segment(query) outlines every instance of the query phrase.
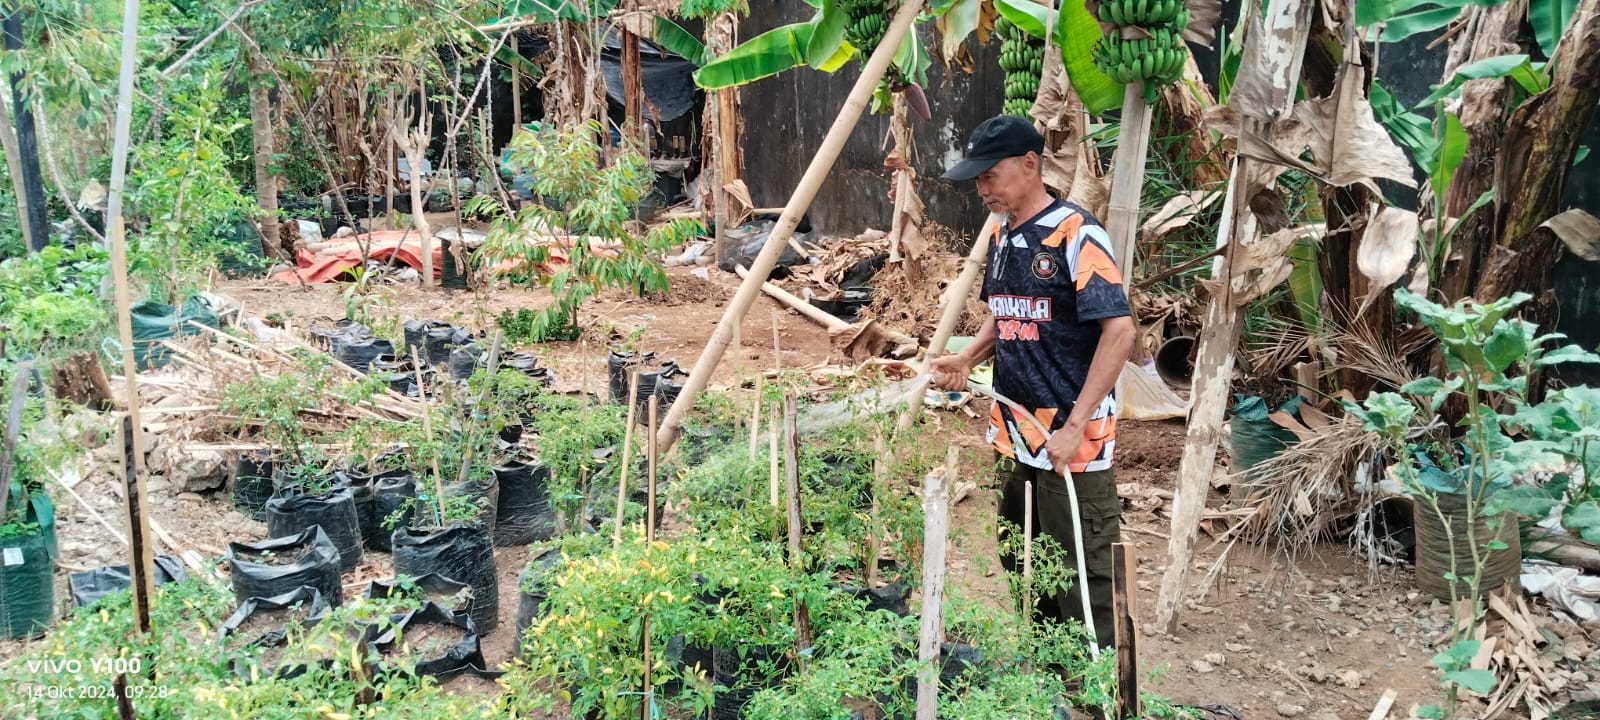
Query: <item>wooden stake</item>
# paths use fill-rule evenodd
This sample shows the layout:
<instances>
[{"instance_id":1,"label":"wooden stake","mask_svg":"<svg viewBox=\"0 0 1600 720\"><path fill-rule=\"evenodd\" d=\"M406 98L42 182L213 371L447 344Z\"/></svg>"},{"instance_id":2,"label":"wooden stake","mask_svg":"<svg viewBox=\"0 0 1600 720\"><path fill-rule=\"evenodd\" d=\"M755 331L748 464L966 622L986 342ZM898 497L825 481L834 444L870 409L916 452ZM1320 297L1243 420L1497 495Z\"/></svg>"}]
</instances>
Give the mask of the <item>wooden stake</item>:
<instances>
[{"instance_id":1,"label":"wooden stake","mask_svg":"<svg viewBox=\"0 0 1600 720\"><path fill-rule=\"evenodd\" d=\"M470 419L466 436L467 442L463 450L463 460L457 476L458 483L465 483L469 479L475 436L479 426L479 413L485 414L498 368L504 334L503 329L497 329L491 347L487 368L488 372L485 384L480 394L478 405Z\"/></svg>"},{"instance_id":2,"label":"wooden stake","mask_svg":"<svg viewBox=\"0 0 1600 720\"><path fill-rule=\"evenodd\" d=\"M946 291L941 319L930 342L926 356L929 361L944 354L945 348L964 310L969 297L985 263L989 244L999 225L999 215L991 214L974 240L973 245L964 261L959 275ZM931 382L931 374L921 379L910 396L913 400L901 412L896 424L896 435L908 432L922 414L922 403L918 401L922 396Z\"/></svg>"},{"instance_id":3,"label":"wooden stake","mask_svg":"<svg viewBox=\"0 0 1600 720\"><path fill-rule=\"evenodd\" d=\"M1138 664L1135 589L1134 573L1137 567L1133 553L1133 545L1115 542L1112 547L1113 624L1115 633L1116 663L1116 719L1141 718Z\"/></svg>"},{"instance_id":4,"label":"wooden stake","mask_svg":"<svg viewBox=\"0 0 1600 720\"><path fill-rule=\"evenodd\" d=\"M780 428L779 419L779 403L774 403L771 407L769 429L770 485L769 489L770 505L775 508L780 505L780 476L779 443Z\"/></svg>"},{"instance_id":5,"label":"wooden stake","mask_svg":"<svg viewBox=\"0 0 1600 720\"><path fill-rule=\"evenodd\" d=\"M782 367L782 363L780 337L780 312L775 309L771 311L773 339L773 360L775 370L781 373Z\"/></svg>"},{"instance_id":6,"label":"wooden stake","mask_svg":"<svg viewBox=\"0 0 1600 720\"><path fill-rule=\"evenodd\" d=\"M629 387L627 417L618 481L619 485L618 489L614 533L614 547L620 546L624 521L625 499L630 477L630 466L633 430L636 419L636 402L639 380L637 367L629 367Z\"/></svg>"},{"instance_id":7,"label":"wooden stake","mask_svg":"<svg viewBox=\"0 0 1600 720\"><path fill-rule=\"evenodd\" d=\"M520 62L514 62L510 64L511 80L512 110L513 120L513 133L522 127L522 116ZM510 46L514 55L521 58L517 35L513 33L510 39Z\"/></svg>"},{"instance_id":8,"label":"wooden stake","mask_svg":"<svg viewBox=\"0 0 1600 720\"><path fill-rule=\"evenodd\" d=\"M752 408L749 444L749 459L753 462L757 459L759 434L761 423L761 410L764 380L764 376L758 375L756 379L755 400Z\"/></svg>"},{"instance_id":9,"label":"wooden stake","mask_svg":"<svg viewBox=\"0 0 1600 720\"><path fill-rule=\"evenodd\" d=\"M417 346L412 346L413 365L418 369L414 374L418 387L418 398L422 406L422 415L425 437L431 447L434 443L434 437L431 424L431 408L428 398L427 386L424 378L423 367L417 352ZM440 470L437 453L431 453L431 467L434 477L436 494L435 498L436 524L442 528L444 524L443 511L444 492L442 482L442 474Z\"/></svg>"},{"instance_id":10,"label":"wooden stake","mask_svg":"<svg viewBox=\"0 0 1600 720\"><path fill-rule=\"evenodd\" d=\"M803 520L800 495L796 396L791 392L786 394L784 402L784 425L788 520L788 537L790 561L793 574L797 577L805 572L801 532ZM811 646L808 606L797 597L795 601L794 613L797 638L796 652L802 671L805 667L807 652Z\"/></svg>"},{"instance_id":11,"label":"wooden stake","mask_svg":"<svg viewBox=\"0 0 1600 720\"><path fill-rule=\"evenodd\" d=\"M113 680L113 691L115 695L114 703L119 720L136 720L137 716L132 704L131 695L128 691L127 673L118 673Z\"/></svg>"},{"instance_id":12,"label":"wooden stake","mask_svg":"<svg viewBox=\"0 0 1600 720\"><path fill-rule=\"evenodd\" d=\"M1033 535L1034 489L1033 481L1030 479L1025 481L1023 542L1023 568L1022 617L1021 621L1025 632L1030 628L1034 609L1031 581Z\"/></svg>"},{"instance_id":13,"label":"wooden stake","mask_svg":"<svg viewBox=\"0 0 1600 720\"><path fill-rule=\"evenodd\" d=\"M923 8L922 0L910 0L901 4L877 49L873 53L858 77L850 94L760 252L749 269L752 276L743 281L687 379L679 396L672 405L660 430L660 441L669 448L677 437L679 424L707 385L729 344L733 324L740 321L753 303L763 280L770 274L799 221L828 175L902 41Z\"/></svg>"},{"instance_id":14,"label":"wooden stake","mask_svg":"<svg viewBox=\"0 0 1600 720\"><path fill-rule=\"evenodd\" d=\"M655 515L656 511L656 496L657 466L659 447L656 437L658 396L653 393L648 400L648 421L649 435L647 442L647 497L646 520L646 542L654 542L656 527Z\"/></svg>"},{"instance_id":15,"label":"wooden stake","mask_svg":"<svg viewBox=\"0 0 1600 720\"><path fill-rule=\"evenodd\" d=\"M958 449L953 446L948 449L946 466L930 471L924 478L923 503L925 518L921 620L919 642L919 662L916 720L937 720L941 644L943 633L942 605L944 592L946 542L948 529L948 507L947 478L954 472L958 459Z\"/></svg>"},{"instance_id":16,"label":"wooden stake","mask_svg":"<svg viewBox=\"0 0 1600 720\"><path fill-rule=\"evenodd\" d=\"M1369 715L1368 720L1387 720L1390 710L1399 695L1396 690L1391 688L1386 690L1373 710Z\"/></svg>"},{"instance_id":17,"label":"wooden stake","mask_svg":"<svg viewBox=\"0 0 1600 720\"><path fill-rule=\"evenodd\" d=\"M865 585L868 589L874 588L878 573L883 533L881 522L880 498L888 486L889 463L887 443L883 434L874 435L874 450L876 457L874 461L874 485L872 489L872 496L870 514L872 526L867 539L868 552Z\"/></svg>"},{"instance_id":18,"label":"wooden stake","mask_svg":"<svg viewBox=\"0 0 1600 720\"><path fill-rule=\"evenodd\" d=\"M802 315L812 320L831 332L850 330L853 325L825 311L769 282L764 282L761 287L764 292L786 306L797 311ZM894 342L903 345L913 345L917 343L916 339L899 332L883 328L888 337ZM735 266L735 272L742 278L749 277L749 272L742 266ZM775 336L778 321L774 320Z\"/></svg>"},{"instance_id":19,"label":"wooden stake","mask_svg":"<svg viewBox=\"0 0 1600 720\"><path fill-rule=\"evenodd\" d=\"M1150 135L1151 113L1144 96L1144 84L1137 82L1126 85L1121 118L1121 128L1115 156L1107 226L1117 264L1126 278L1133 278L1134 252L1139 225L1140 201ZM1130 283L1124 282L1123 286L1125 294L1129 292Z\"/></svg>"},{"instance_id":20,"label":"wooden stake","mask_svg":"<svg viewBox=\"0 0 1600 720\"><path fill-rule=\"evenodd\" d=\"M124 0L123 27L116 117L107 212L111 272L115 291L115 306L128 401L128 414L124 420L125 468L130 485L126 500L130 539L130 565L137 631L150 633L149 601L154 592L153 577L153 554L150 546L148 521L141 505L145 492L143 433L133 431L141 428L130 308L131 294L127 273L126 239L122 205L131 132L132 97L137 59L139 0Z\"/></svg>"}]
</instances>

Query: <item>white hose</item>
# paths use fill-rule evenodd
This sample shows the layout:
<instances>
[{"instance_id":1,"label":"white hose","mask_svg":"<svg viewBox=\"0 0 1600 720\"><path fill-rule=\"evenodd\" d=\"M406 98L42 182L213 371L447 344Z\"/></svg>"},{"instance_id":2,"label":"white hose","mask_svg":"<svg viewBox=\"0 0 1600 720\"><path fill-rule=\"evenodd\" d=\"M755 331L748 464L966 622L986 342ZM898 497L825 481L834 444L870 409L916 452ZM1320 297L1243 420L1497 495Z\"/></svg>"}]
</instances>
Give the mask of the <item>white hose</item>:
<instances>
[{"instance_id":1,"label":"white hose","mask_svg":"<svg viewBox=\"0 0 1600 720\"><path fill-rule=\"evenodd\" d=\"M1058 469L1065 480L1071 510L1074 516L1073 531L1077 575L1076 582L1084 611L1084 623L1088 633L1089 647L1092 659L1098 659L1097 635L1089 596L1086 559L1084 550L1083 521L1079 507L1079 503L1070 469L1064 467ZM968 380L968 385L971 390L990 397L1013 410L1013 414L1023 416L1034 425L1044 437L1049 438L1053 433L1036 416L1017 403L996 392L991 386Z\"/></svg>"}]
</instances>

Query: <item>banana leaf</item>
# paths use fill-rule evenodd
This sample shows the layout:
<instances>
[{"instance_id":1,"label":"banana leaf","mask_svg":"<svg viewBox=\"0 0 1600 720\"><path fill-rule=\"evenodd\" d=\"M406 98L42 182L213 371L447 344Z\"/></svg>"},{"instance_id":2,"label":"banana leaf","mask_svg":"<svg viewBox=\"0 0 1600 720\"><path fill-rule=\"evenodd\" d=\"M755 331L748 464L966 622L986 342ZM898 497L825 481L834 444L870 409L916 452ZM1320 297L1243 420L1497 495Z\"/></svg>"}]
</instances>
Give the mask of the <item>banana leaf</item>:
<instances>
[{"instance_id":1,"label":"banana leaf","mask_svg":"<svg viewBox=\"0 0 1600 720\"><path fill-rule=\"evenodd\" d=\"M512 0L505 7L504 16L494 22L496 24L525 21L552 22L557 20L586 21L592 18L604 16L617 6L617 0L580 0L576 2L572 0Z\"/></svg>"},{"instance_id":2,"label":"banana leaf","mask_svg":"<svg viewBox=\"0 0 1600 720\"><path fill-rule=\"evenodd\" d=\"M903 38L892 63L901 70L906 79L918 85L927 86L926 71L931 65L931 60L917 32L907 32Z\"/></svg>"},{"instance_id":3,"label":"banana leaf","mask_svg":"<svg viewBox=\"0 0 1600 720\"><path fill-rule=\"evenodd\" d=\"M1101 71L1093 62L1093 47L1101 36L1098 22L1087 9L1084 0L1064 0L1057 18L1055 41L1060 48L1066 72L1073 88L1090 114L1099 115L1120 107L1125 93L1123 85Z\"/></svg>"},{"instance_id":4,"label":"banana leaf","mask_svg":"<svg viewBox=\"0 0 1600 720\"><path fill-rule=\"evenodd\" d=\"M1553 57L1557 45L1566 28L1571 22L1579 0L1529 0L1528 19L1534 31L1536 41L1546 57Z\"/></svg>"},{"instance_id":5,"label":"banana leaf","mask_svg":"<svg viewBox=\"0 0 1600 720\"><path fill-rule=\"evenodd\" d=\"M797 23L779 27L750 39L697 70L693 77L698 86L704 89L718 89L743 85L806 64L805 51L809 44L813 29L810 23ZM829 73L836 70L849 60L855 49L845 41L834 54L819 69Z\"/></svg>"},{"instance_id":6,"label":"banana leaf","mask_svg":"<svg viewBox=\"0 0 1600 720\"><path fill-rule=\"evenodd\" d=\"M704 65L707 59L705 45L685 29L667 18L657 16L655 20L653 41L667 50L699 66Z\"/></svg>"},{"instance_id":7,"label":"banana leaf","mask_svg":"<svg viewBox=\"0 0 1600 720\"><path fill-rule=\"evenodd\" d=\"M1031 0L995 0L995 7L1000 15L1031 37L1043 39L1050 9ZM1095 34L1099 35L1099 30L1096 26Z\"/></svg>"},{"instance_id":8,"label":"banana leaf","mask_svg":"<svg viewBox=\"0 0 1600 720\"><path fill-rule=\"evenodd\" d=\"M822 9L811 21L812 32L809 42L805 46L805 56L807 64L815 69L821 69L838 51L844 42L850 15L834 0L823 0Z\"/></svg>"},{"instance_id":9,"label":"banana leaf","mask_svg":"<svg viewBox=\"0 0 1600 720\"><path fill-rule=\"evenodd\" d=\"M936 8L929 9L939 17L936 24L941 38L942 56L948 61L956 56L965 40L979 26L982 0L956 0L943 10Z\"/></svg>"}]
</instances>

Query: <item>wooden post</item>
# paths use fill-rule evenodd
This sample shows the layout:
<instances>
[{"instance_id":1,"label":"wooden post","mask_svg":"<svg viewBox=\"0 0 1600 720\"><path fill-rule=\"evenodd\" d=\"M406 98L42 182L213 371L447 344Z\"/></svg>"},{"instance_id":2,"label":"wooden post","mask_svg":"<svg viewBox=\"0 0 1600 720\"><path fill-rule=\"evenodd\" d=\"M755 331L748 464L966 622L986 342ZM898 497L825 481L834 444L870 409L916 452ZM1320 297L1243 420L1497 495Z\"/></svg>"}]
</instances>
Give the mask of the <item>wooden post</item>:
<instances>
[{"instance_id":1,"label":"wooden post","mask_svg":"<svg viewBox=\"0 0 1600 720\"><path fill-rule=\"evenodd\" d=\"M1107 227L1116 261L1123 274L1130 282L1123 282L1124 293L1129 293L1133 276L1134 253L1139 226L1140 203L1145 164L1148 152L1151 117L1150 109L1144 97L1144 84L1136 82L1126 86L1121 117L1121 129L1115 154Z\"/></svg>"},{"instance_id":2,"label":"wooden post","mask_svg":"<svg viewBox=\"0 0 1600 720\"><path fill-rule=\"evenodd\" d=\"M1027 629L1031 627L1034 612L1033 589L1031 585L1032 547L1034 534L1033 521L1035 491L1033 481L1030 479L1025 481L1023 537L1023 559L1021 609L1022 607L1021 619L1025 637Z\"/></svg>"},{"instance_id":3,"label":"wooden post","mask_svg":"<svg viewBox=\"0 0 1600 720\"><path fill-rule=\"evenodd\" d=\"M878 47L867 62L829 132L785 208L762 250L749 268L751 276L744 279L687 379L679 396L672 405L659 432L661 442L669 448L676 439L679 424L705 388L728 346L734 324L740 322L751 306L782 251L833 165L905 36L924 6L922 0L909 0L901 5Z\"/></svg>"},{"instance_id":4,"label":"wooden post","mask_svg":"<svg viewBox=\"0 0 1600 720\"><path fill-rule=\"evenodd\" d=\"M510 40L510 46L513 53L518 59L510 64L513 128L513 134L522 127L522 115L520 62L521 58L519 45L516 31L513 31Z\"/></svg>"},{"instance_id":5,"label":"wooden post","mask_svg":"<svg viewBox=\"0 0 1600 720\"><path fill-rule=\"evenodd\" d=\"M1136 567L1132 546L1125 543L1113 543L1112 550L1113 622L1115 631L1116 667L1116 720L1140 717L1139 683L1137 641L1137 626L1135 620L1135 583L1134 574Z\"/></svg>"},{"instance_id":6,"label":"wooden post","mask_svg":"<svg viewBox=\"0 0 1600 720\"><path fill-rule=\"evenodd\" d=\"M749 443L749 459L753 462L757 459L759 434L762 416L761 410L763 390L763 376L758 375L756 381L755 401L753 403Z\"/></svg>"},{"instance_id":7,"label":"wooden post","mask_svg":"<svg viewBox=\"0 0 1600 720\"><path fill-rule=\"evenodd\" d=\"M940 655L943 632L942 606L944 590L946 543L948 528L948 505L947 480L954 472L958 458L958 449L953 446L948 449L946 466L929 472L924 478L923 499L925 529L923 563L923 583L919 645L919 660L922 666L918 673L916 720L936 720L940 672Z\"/></svg>"},{"instance_id":8,"label":"wooden post","mask_svg":"<svg viewBox=\"0 0 1600 720\"><path fill-rule=\"evenodd\" d=\"M649 436L647 440L647 477L646 542L654 542L656 527L656 492L658 455L660 450L656 439L658 396L652 393L648 400L648 421Z\"/></svg>"},{"instance_id":9,"label":"wooden post","mask_svg":"<svg viewBox=\"0 0 1600 720\"><path fill-rule=\"evenodd\" d=\"M427 384L423 377L423 366L418 351L418 346L412 346L413 365L416 369L415 376L418 387L418 400L421 408L425 437L429 444L433 445L434 437L431 424L431 408L428 398ZM438 526L443 527L444 523L443 512L444 493L440 468L437 453L432 453L431 468L434 475L436 520Z\"/></svg>"},{"instance_id":10,"label":"wooden post","mask_svg":"<svg viewBox=\"0 0 1600 720\"><path fill-rule=\"evenodd\" d=\"M870 512L872 524L867 541L868 556L866 565L865 586L869 590L874 587L878 574L883 534L881 523L880 497L888 489L889 461L887 443L883 434L878 434L873 437L875 455L874 466L874 481Z\"/></svg>"},{"instance_id":11,"label":"wooden post","mask_svg":"<svg viewBox=\"0 0 1600 720\"><path fill-rule=\"evenodd\" d=\"M774 369L781 373L782 369L781 347L780 336L780 312L774 308L771 312L772 331L774 340L773 345L773 355Z\"/></svg>"},{"instance_id":12,"label":"wooden post","mask_svg":"<svg viewBox=\"0 0 1600 720\"><path fill-rule=\"evenodd\" d=\"M799 477L797 416L796 397L792 391L785 395L783 427L786 465L789 555L792 571L796 577L804 573L804 561L802 543L802 514ZM811 636L808 607L796 596L794 613L797 640L796 651L802 671L806 664L806 655L811 646Z\"/></svg>"},{"instance_id":13,"label":"wooden post","mask_svg":"<svg viewBox=\"0 0 1600 720\"><path fill-rule=\"evenodd\" d=\"M127 269L126 239L122 205L131 132L132 98L137 55L139 0L125 0L116 121L107 209L108 235L111 246L110 261L115 292L116 317L128 400L128 413L124 421L124 464L129 483L126 502L129 525L132 590L138 633L151 632L148 608L153 591L153 556L147 515L142 506L146 493L144 470L144 451L130 310L131 300Z\"/></svg>"},{"instance_id":14,"label":"wooden post","mask_svg":"<svg viewBox=\"0 0 1600 720\"><path fill-rule=\"evenodd\" d=\"M1208 302L1198 349L1192 391L1193 400L1174 503L1167 561L1156 609L1156 625L1169 635L1177 630L1177 614L1183 598L1194 543L1213 472L1231 380L1242 315L1235 297L1233 278L1237 248L1250 244L1260 231L1249 208L1248 186L1259 161L1241 157L1235 162L1217 241L1225 250L1214 267L1215 288ZM1241 115L1240 147L1245 145L1248 137L1266 138L1274 119L1288 116L1292 110L1313 6L1303 0L1268 0L1269 6L1261 21L1253 12L1241 14L1252 19L1243 50L1242 71L1229 102Z\"/></svg>"},{"instance_id":15,"label":"wooden post","mask_svg":"<svg viewBox=\"0 0 1600 720\"><path fill-rule=\"evenodd\" d=\"M619 40L621 47L620 61L624 100L624 133L630 132L637 133L636 138L642 141L638 151L647 159L651 156L649 136L644 133L643 118L644 95L641 73L641 61L638 36L625 29L619 29Z\"/></svg>"},{"instance_id":16,"label":"wooden post","mask_svg":"<svg viewBox=\"0 0 1600 720\"><path fill-rule=\"evenodd\" d=\"M633 430L636 419L636 401L638 390L638 367L629 367L629 386L627 415L624 440L621 456L621 466L619 472L614 537L614 547L620 546L625 512L625 499L630 476L630 466Z\"/></svg>"}]
</instances>

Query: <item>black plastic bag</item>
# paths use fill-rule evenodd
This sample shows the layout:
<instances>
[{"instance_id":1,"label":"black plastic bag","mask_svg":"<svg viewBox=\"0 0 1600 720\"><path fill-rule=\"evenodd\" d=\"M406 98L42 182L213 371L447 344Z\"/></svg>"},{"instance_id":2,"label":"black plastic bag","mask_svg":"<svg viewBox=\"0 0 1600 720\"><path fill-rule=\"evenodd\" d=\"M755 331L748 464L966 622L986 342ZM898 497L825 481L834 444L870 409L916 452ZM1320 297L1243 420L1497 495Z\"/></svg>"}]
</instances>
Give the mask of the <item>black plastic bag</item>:
<instances>
[{"instance_id":1,"label":"black plastic bag","mask_svg":"<svg viewBox=\"0 0 1600 720\"><path fill-rule=\"evenodd\" d=\"M499 485L496 519L493 530L495 545L499 547L522 545L549 538L554 534L556 518L550 506L548 487L550 476L549 468L540 462L530 464L513 458L492 469Z\"/></svg>"},{"instance_id":2,"label":"black plastic bag","mask_svg":"<svg viewBox=\"0 0 1600 720\"><path fill-rule=\"evenodd\" d=\"M441 528L406 528L396 530L393 536L394 569L396 573L416 577L436 573L466 584L472 588L474 600L470 615L479 630L486 633L492 631L498 624L498 579L491 538L488 530L480 524L456 524Z\"/></svg>"},{"instance_id":3,"label":"black plastic bag","mask_svg":"<svg viewBox=\"0 0 1600 720\"><path fill-rule=\"evenodd\" d=\"M479 365L479 358L484 351L475 344L466 344L452 349L449 356L448 369L452 380L463 381L470 378Z\"/></svg>"},{"instance_id":4,"label":"black plastic bag","mask_svg":"<svg viewBox=\"0 0 1600 720\"><path fill-rule=\"evenodd\" d=\"M680 394L684 384L689 374L674 363L663 368L656 378L653 393L657 398L657 423L663 422L668 411ZM642 404L637 416L641 419L641 423L648 423L644 418L644 413L648 408L648 404Z\"/></svg>"},{"instance_id":5,"label":"black plastic bag","mask_svg":"<svg viewBox=\"0 0 1600 720\"><path fill-rule=\"evenodd\" d=\"M495 528L500 491L498 480L494 474L483 477L471 478L464 482L454 482L444 485L443 492L446 497L464 497L470 499L479 509L466 521L484 524L487 530L492 534Z\"/></svg>"},{"instance_id":6,"label":"black plastic bag","mask_svg":"<svg viewBox=\"0 0 1600 720\"><path fill-rule=\"evenodd\" d=\"M513 647L513 657L520 659L523 655L523 641L526 630L547 613L543 605L548 596L547 589L550 578L562 564L562 554L558 551L551 549L538 556L534 557L519 576L519 602L515 624L516 636Z\"/></svg>"},{"instance_id":7,"label":"black plastic bag","mask_svg":"<svg viewBox=\"0 0 1600 720\"><path fill-rule=\"evenodd\" d=\"M868 612L882 610L901 616L909 615L909 588L902 582L894 582L881 587L869 589L864 587L845 584L834 584L834 589L851 597L866 600Z\"/></svg>"},{"instance_id":8,"label":"black plastic bag","mask_svg":"<svg viewBox=\"0 0 1600 720\"><path fill-rule=\"evenodd\" d=\"M85 607L112 593L132 587L129 565L123 564L70 573L68 577L69 591L75 607ZM182 581L188 577L180 558L166 555L159 555L154 558L154 581L157 585Z\"/></svg>"},{"instance_id":9,"label":"black plastic bag","mask_svg":"<svg viewBox=\"0 0 1600 720\"><path fill-rule=\"evenodd\" d=\"M777 215L764 214L754 216L742 226L726 228L727 241L721 244L722 249L717 259L718 267L725 272L734 273L736 266L751 267L766 244L779 219ZM779 268L807 264L808 259L796 252L791 244L786 244L774 267ZM803 215L791 238L803 247L807 247L811 226L808 215Z\"/></svg>"},{"instance_id":10,"label":"black plastic bag","mask_svg":"<svg viewBox=\"0 0 1600 720\"><path fill-rule=\"evenodd\" d=\"M382 528L382 522L385 516L379 514L377 502L377 485L385 479L409 476L409 470L401 467L370 474L365 472L352 470L335 472L336 481L349 485L356 510L358 528L365 547L372 548L379 537L388 535L388 531Z\"/></svg>"},{"instance_id":11,"label":"black plastic bag","mask_svg":"<svg viewBox=\"0 0 1600 720\"><path fill-rule=\"evenodd\" d=\"M373 363L380 358L395 356L395 349L392 342L386 339L368 336L364 337L348 337L335 343L337 347L335 355L338 360L363 373L370 372Z\"/></svg>"},{"instance_id":12,"label":"black plastic bag","mask_svg":"<svg viewBox=\"0 0 1600 720\"><path fill-rule=\"evenodd\" d=\"M636 351L611 351L607 357L609 397L612 403L627 404L630 387L629 371L634 367L653 362L657 357L655 353L646 353L641 356ZM656 371L640 371L638 397L643 398L653 391Z\"/></svg>"},{"instance_id":13,"label":"black plastic bag","mask_svg":"<svg viewBox=\"0 0 1600 720\"><path fill-rule=\"evenodd\" d=\"M252 633L254 637L244 638L247 644L278 644L286 637L289 623L305 627L313 626L326 617L329 607L321 592L311 586L300 586L292 591L269 598L253 597L245 600L237 606L235 611L218 630L219 641L237 633L250 619L271 617L273 623L259 634ZM293 617L295 608L303 613L297 618ZM271 616L282 613L282 619Z\"/></svg>"},{"instance_id":14,"label":"black plastic bag","mask_svg":"<svg viewBox=\"0 0 1600 720\"><path fill-rule=\"evenodd\" d=\"M470 586L435 573L431 573L414 579L402 576L389 581L375 580L370 582L361 597L368 599L403 597L437 604L452 612L470 614L473 598Z\"/></svg>"},{"instance_id":15,"label":"black plastic bag","mask_svg":"<svg viewBox=\"0 0 1600 720\"><path fill-rule=\"evenodd\" d=\"M376 625L370 628L368 641L377 654L393 657L405 653L416 658L412 671L418 675L436 675L447 672L457 674L471 667L481 668L485 665L477 629L469 616L455 613L429 601L420 609L394 618L393 624L387 627Z\"/></svg>"},{"instance_id":16,"label":"black plastic bag","mask_svg":"<svg viewBox=\"0 0 1600 720\"><path fill-rule=\"evenodd\" d=\"M362 554L362 535L353 493L347 484L340 483L324 493L314 495L303 492L295 487L286 487L276 492L266 505L266 517L268 537L277 538L295 535L312 526L320 526L337 549L340 560L340 572L351 572L359 565Z\"/></svg>"},{"instance_id":17,"label":"black plastic bag","mask_svg":"<svg viewBox=\"0 0 1600 720\"><path fill-rule=\"evenodd\" d=\"M372 548L384 552L392 551L392 530L411 526L416 511L406 502L417 497L416 478L410 475L380 478L375 486L374 513L377 526L377 533L368 540ZM398 511L402 514L392 529L387 526L388 518ZM402 512L401 506L406 506Z\"/></svg>"},{"instance_id":18,"label":"black plastic bag","mask_svg":"<svg viewBox=\"0 0 1600 720\"><path fill-rule=\"evenodd\" d=\"M408 320L403 325L403 339L405 346L405 357L411 357L414 348L418 358L426 357L425 341L430 332L438 329L450 327L448 323L436 321Z\"/></svg>"},{"instance_id":19,"label":"black plastic bag","mask_svg":"<svg viewBox=\"0 0 1600 720\"><path fill-rule=\"evenodd\" d=\"M435 327L427 331L424 341L425 356L428 363L436 366L447 364L452 350L457 347L468 343L471 339L471 335L466 329L444 324L442 327Z\"/></svg>"},{"instance_id":20,"label":"black plastic bag","mask_svg":"<svg viewBox=\"0 0 1600 720\"><path fill-rule=\"evenodd\" d=\"M738 648L713 647L713 677L718 690L714 696L711 717L715 720L738 720L743 717L743 710L752 698L762 690L779 686L791 670L791 665L782 648L751 645Z\"/></svg>"},{"instance_id":21,"label":"black plastic bag","mask_svg":"<svg viewBox=\"0 0 1600 720\"><path fill-rule=\"evenodd\" d=\"M275 538L256 543L229 542L227 555L235 597L241 602L254 597L275 597L285 589L305 585L317 589L331 606L340 607L343 598L339 567L339 551L320 526L313 526L292 537Z\"/></svg>"},{"instance_id":22,"label":"black plastic bag","mask_svg":"<svg viewBox=\"0 0 1600 720\"><path fill-rule=\"evenodd\" d=\"M231 495L234 506L242 513L257 521L265 520L264 509L274 490L273 478L275 473L275 450L259 451L254 450L242 452L236 463L234 481Z\"/></svg>"}]
</instances>

